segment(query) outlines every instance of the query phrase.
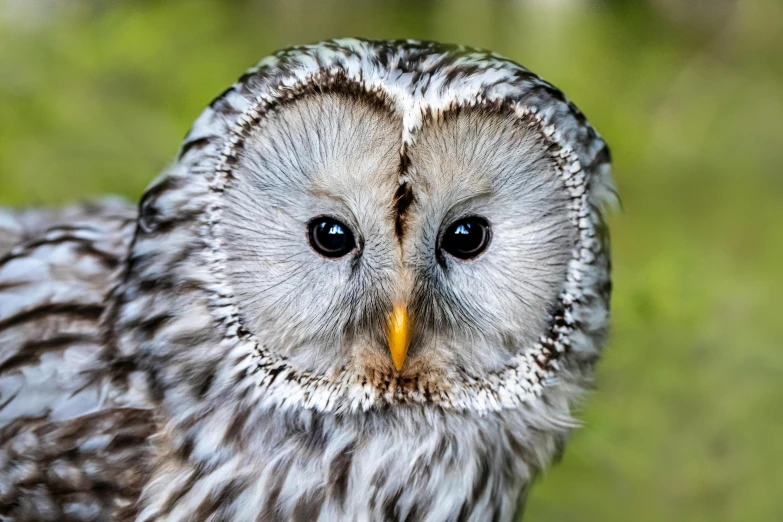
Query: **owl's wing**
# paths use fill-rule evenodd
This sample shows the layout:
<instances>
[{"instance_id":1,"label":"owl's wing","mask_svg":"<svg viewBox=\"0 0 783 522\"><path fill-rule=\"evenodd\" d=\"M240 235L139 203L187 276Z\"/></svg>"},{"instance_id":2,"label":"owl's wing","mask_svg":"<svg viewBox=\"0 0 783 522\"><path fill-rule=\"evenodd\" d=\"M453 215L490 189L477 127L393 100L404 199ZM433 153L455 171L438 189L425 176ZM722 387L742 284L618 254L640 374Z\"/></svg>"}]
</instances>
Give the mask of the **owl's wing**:
<instances>
[{"instance_id":1,"label":"owl's wing","mask_svg":"<svg viewBox=\"0 0 783 522\"><path fill-rule=\"evenodd\" d=\"M136 462L153 425L150 412L143 405L125 401L111 379L109 363L104 359L100 320L109 294L121 275L136 222L136 208L116 200L104 200L94 203L69 207L60 210L15 212L0 209L0 520L49 520L65 514L70 509L83 514L74 518L87 520L89 512L99 515L96 520L119 509L117 503L130 502L141 478Z\"/></svg>"}]
</instances>

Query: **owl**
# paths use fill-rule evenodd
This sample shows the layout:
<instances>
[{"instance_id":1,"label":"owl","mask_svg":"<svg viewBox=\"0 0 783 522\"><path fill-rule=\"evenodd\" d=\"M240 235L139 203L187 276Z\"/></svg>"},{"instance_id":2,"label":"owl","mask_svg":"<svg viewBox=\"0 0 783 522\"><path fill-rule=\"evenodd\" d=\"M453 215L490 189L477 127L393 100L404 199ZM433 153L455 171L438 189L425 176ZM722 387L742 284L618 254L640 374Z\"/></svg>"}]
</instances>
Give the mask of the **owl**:
<instances>
[{"instance_id":1,"label":"owl","mask_svg":"<svg viewBox=\"0 0 783 522\"><path fill-rule=\"evenodd\" d=\"M607 334L611 279L605 207L614 195L607 145L563 93L519 65L490 52L426 42L343 39L283 50L261 61L209 105L190 129L172 165L150 185L137 207L113 198L57 210L1 211L0 216L0 521L511 521L520 515L533 478L563 451L576 403L586 390Z\"/></svg>"}]
</instances>

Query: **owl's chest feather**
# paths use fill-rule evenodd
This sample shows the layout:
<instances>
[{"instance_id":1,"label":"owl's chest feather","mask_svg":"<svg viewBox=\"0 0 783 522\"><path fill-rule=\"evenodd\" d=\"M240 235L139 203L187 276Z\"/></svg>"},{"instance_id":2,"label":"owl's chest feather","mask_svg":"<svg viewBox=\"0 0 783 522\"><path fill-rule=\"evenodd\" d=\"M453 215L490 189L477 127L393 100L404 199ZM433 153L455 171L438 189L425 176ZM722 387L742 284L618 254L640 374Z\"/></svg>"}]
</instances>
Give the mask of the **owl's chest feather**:
<instances>
[{"instance_id":1,"label":"owl's chest feather","mask_svg":"<svg viewBox=\"0 0 783 522\"><path fill-rule=\"evenodd\" d=\"M229 520L302 521L385 520L428 521L463 520L467 521L512 520L533 472L529 442L513 432L513 422L507 425L496 418L473 418L440 414L428 419L412 411L403 419L336 418L306 411L295 414L271 414L264 425L235 448L216 448L207 456L199 446L205 441L194 440L185 459L173 440L163 441L167 446L143 494L139 521Z\"/></svg>"}]
</instances>

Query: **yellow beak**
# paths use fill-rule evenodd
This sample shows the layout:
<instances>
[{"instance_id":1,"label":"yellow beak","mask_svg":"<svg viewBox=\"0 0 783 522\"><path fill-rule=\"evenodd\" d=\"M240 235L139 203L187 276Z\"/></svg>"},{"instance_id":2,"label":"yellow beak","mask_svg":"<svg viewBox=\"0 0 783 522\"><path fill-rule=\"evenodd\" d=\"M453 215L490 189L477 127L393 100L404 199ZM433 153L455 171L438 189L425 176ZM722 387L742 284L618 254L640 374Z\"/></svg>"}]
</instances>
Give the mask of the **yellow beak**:
<instances>
[{"instance_id":1,"label":"yellow beak","mask_svg":"<svg viewBox=\"0 0 783 522\"><path fill-rule=\"evenodd\" d=\"M404 305L395 305L393 310L389 318L389 324L387 334L387 339L391 355L395 368L399 371L403 367L407 354L410 342L410 325L407 310Z\"/></svg>"}]
</instances>

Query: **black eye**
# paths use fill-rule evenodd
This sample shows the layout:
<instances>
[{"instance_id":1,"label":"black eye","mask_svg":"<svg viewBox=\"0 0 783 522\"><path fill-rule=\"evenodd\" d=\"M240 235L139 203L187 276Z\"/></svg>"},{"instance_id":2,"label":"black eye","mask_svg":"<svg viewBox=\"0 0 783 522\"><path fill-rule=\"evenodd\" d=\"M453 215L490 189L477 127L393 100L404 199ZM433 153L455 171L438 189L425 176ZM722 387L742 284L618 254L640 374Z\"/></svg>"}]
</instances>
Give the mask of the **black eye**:
<instances>
[{"instance_id":1,"label":"black eye","mask_svg":"<svg viewBox=\"0 0 783 522\"><path fill-rule=\"evenodd\" d=\"M356 244L353 235L347 226L333 218L329 217L319 217L312 220L308 225L308 233L310 244L315 251L324 256L330 258L338 258L345 255L355 248Z\"/></svg>"},{"instance_id":2,"label":"black eye","mask_svg":"<svg viewBox=\"0 0 783 522\"><path fill-rule=\"evenodd\" d=\"M491 232L488 222L483 218L476 216L471 216L457 221L448 227L441 240L441 248L453 256L459 259L466 260L474 258L481 254L488 247L491 237Z\"/></svg>"}]
</instances>

